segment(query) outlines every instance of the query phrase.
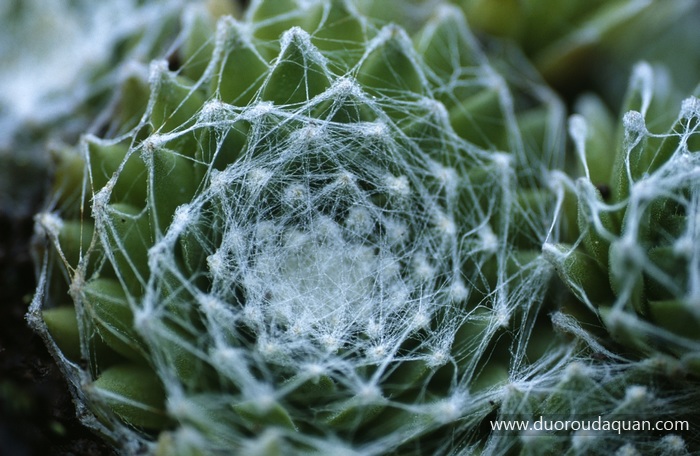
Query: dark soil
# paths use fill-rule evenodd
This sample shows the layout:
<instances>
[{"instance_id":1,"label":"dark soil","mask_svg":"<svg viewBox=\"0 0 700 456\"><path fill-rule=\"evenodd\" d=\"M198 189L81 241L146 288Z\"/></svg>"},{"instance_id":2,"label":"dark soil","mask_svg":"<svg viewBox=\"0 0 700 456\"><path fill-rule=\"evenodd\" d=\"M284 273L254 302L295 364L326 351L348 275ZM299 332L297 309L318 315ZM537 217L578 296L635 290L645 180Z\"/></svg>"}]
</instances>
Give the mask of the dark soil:
<instances>
[{"instance_id":1,"label":"dark soil","mask_svg":"<svg viewBox=\"0 0 700 456\"><path fill-rule=\"evenodd\" d=\"M29 245L33 223L29 216L19 219L0 212L0 455L16 456L51 455L110 455L113 451L75 418L75 409L64 379L40 338L27 326L24 316L35 287L34 271L29 252Z\"/></svg>"}]
</instances>

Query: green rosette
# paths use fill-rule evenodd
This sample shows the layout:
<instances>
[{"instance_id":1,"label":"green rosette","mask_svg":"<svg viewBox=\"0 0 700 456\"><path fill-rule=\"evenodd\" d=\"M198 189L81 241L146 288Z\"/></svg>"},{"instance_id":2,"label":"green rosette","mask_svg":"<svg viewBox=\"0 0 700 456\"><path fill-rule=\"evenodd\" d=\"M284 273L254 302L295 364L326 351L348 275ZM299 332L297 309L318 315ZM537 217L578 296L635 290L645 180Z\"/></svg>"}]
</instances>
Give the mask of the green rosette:
<instances>
[{"instance_id":1,"label":"green rosette","mask_svg":"<svg viewBox=\"0 0 700 456\"><path fill-rule=\"evenodd\" d=\"M136 448L156 454L324 454L343 451L365 454L437 454L484 446L490 435L479 427L505 403L503 390L512 379L545 368L558 351L541 360L555 337L540 315L551 270L539 253L552 222L555 199L547 181L547 170L561 165L562 106L551 92L534 80L530 69L504 77L481 50L457 7L440 7L412 32L361 13L355 2L336 0L292 1L254 1L241 19L200 11L190 16L171 62L153 61L148 76L136 75L124 87L113 120L113 136L84 135L79 146L64 152L51 200L56 205L36 220L48 240L40 290L31 313L40 332L45 330L39 318L42 303L49 344L59 357L91 424L126 453ZM146 109L135 116L130 107L140 96Z\"/></svg>"}]
</instances>

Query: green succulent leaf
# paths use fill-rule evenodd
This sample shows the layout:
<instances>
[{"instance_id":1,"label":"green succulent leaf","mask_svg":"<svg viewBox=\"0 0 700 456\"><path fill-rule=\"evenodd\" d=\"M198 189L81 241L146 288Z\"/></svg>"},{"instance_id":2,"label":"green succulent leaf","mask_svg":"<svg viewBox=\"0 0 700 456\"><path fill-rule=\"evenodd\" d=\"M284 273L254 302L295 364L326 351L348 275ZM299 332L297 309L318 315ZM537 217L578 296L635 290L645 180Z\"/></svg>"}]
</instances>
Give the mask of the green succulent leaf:
<instances>
[{"instance_id":1,"label":"green succulent leaf","mask_svg":"<svg viewBox=\"0 0 700 456\"><path fill-rule=\"evenodd\" d=\"M148 429L159 429L168 423L169 419L164 409L164 401L165 397L162 385L157 376L149 368L125 364L111 367L101 373L100 377L90 385L91 391L125 422L136 427Z\"/></svg>"}]
</instances>

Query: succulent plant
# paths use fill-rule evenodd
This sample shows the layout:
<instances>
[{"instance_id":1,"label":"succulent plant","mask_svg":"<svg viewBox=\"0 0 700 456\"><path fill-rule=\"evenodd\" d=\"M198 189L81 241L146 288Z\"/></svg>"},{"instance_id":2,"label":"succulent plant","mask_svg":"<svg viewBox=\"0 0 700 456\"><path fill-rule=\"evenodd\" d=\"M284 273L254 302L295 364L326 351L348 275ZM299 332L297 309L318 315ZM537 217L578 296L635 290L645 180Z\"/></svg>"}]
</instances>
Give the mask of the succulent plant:
<instances>
[{"instance_id":1,"label":"succulent plant","mask_svg":"<svg viewBox=\"0 0 700 456\"><path fill-rule=\"evenodd\" d=\"M564 358L562 363L553 366L550 372L533 376L528 382L511 384L502 407L511 413L499 416L510 423L527 422L531 425L527 430L507 430L490 427L493 433L482 454L497 454L541 455L558 454L575 456L582 455L682 455L697 454L698 441L692 430L698 397L697 382L690 382L682 377L677 361L663 356L653 356L641 361L628 361L612 352L602 349L593 342L587 356L580 353ZM553 316L554 324L564 331L576 331L581 329L572 317L559 313ZM653 423L663 422L667 427L665 433L652 430L639 431L642 422Z\"/></svg>"},{"instance_id":2,"label":"succulent plant","mask_svg":"<svg viewBox=\"0 0 700 456\"><path fill-rule=\"evenodd\" d=\"M575 0L554 3L544 0L452 0L463 8L472 28L490 37L496 36L512 40L529 57L548 82L559 89L574 93L593 86L607 98L617 104L620 92L624 92L628 68L638 61L644 59L658 63L672 64L677 71L675 75L679 82L694 84L684 89L691 90L696 81L686 77L698 72L694 57L699 56L697 20L700 14L700 6L692 0L651 1L647 0L597 0L593 1ZM670 45L677 52L668 52Z\"/></svg>"},{"instance_id":3,"label":"succulent plant","mask_svg":"<svg viewBox=\"0 0 700 456\"><path fill-rule=\"evenodd\" d=\"M476 43L458 9L443 6L411 37L401 28L368 19L349 1L261 1L253 2L241 21L226 16L215 24L206 10L192 16L178 52L182 67L172 70L162 60L152 63L148 77L137 74L126 82L107 129L113 137L85 136L78 147L61 150L49 210L37 216L37 230L50 241L43 254L41 281L28 318L60 362L72 386L82 418L127 453L145 450L162 454L355 452L367 454L449 453L482 446L489 435L478 427L503 404L509 385L549 368L565 350L547 348L554 340L548 324L534 331L552 268L540 258L540 247L551 225L554 199L545 181L547 170L560 165L562 106L527 68L507 78L496 72ZM144 113L133 107L148 98Z\"/></svg>"},{"instance_id":4,"label":"succulent plant","mask_svg":"<svg viewBox=\"0 0 700 456\"><path fill-rule=\"evenodd\" d=\"M617 128L600 102L590 98L581 105L581 113L571 117L570 129L585 175L571 184L577 200L580 237L574 245L544 245L545 254L581 302L598 315L614 339L633 353L648 355L659 352L671 354L681 360L684 370L695 375L700 374L700 346L697 338L700 331L700 297L698 293L700 242L697 221L699 195L698 188L700 165L698 161L700 102L694 95L677 104L677 97L663 72L643 62L635 67L623 109L626 113Z\"/></svg>"},{"instance_id":5,"label":"succulent plant","mask_svg":"<svg viewBox=\"0 0 700 456\"><path fill-rule=\"evenodd\" d=\"M73 147L60 147L47 210L36 217L39 286L27 317L67 375L80 419L125 454L193 455L226 454L603 454L684 454L695 445L680 434L656 435L496 432L488 426L496 419L658 417L659 408L690 417L700 392L684 375L695 354L687 334L639 310L661 300L673 313L693 311L687 296L676 292L690 285L696 266L691 254L681 268L688 276L657 273L673 263L656 261L652 241L673 247L692 234L693 186L677 174L668 181L666 163L676 163L673 172L692 172L683 148L692 144L695 99L688 101L672 135L651 135L639 119L670 124L667 108L673 97L652 94L649 68L638 70L626 107L642 114L627 114L614 173L606 169L614 128L600 101L585 102L569 128L588 171L577 187L564 175L563 105L521 59L488 56L480 49L458 7L429 2L372 2L361 0L256 0L240 19L219 15L226 2L189 7L170 59L132 67L107 115ZM550 283L554 270L605 322L613 335L645 356L621 356L591 333L585 312L559 310ZM626 233L635 233L636 251L648 256L641 264L611 247L610 291L600 241L619 246ZM647 219L647 195L654 194L654 216L677 220L678 233ZM645 170L658 177L667 193L639 193ZM673 341L671 355L662 352L649 335ZM669 158L654 152L674 141ZM610 199L602 201L603 184L612 189ZM633 275L615 273L623 262ZM583 124L598 134L585 137ZM635 324L620 329L618 320Z\"/></svg>"},{"instance_id":6,"label":"succulent plant","mask_svg":"<svg viewBox=\"0 0 700 456\"><path fill-rule=\"evenodd\" d=\"M101 122L100 114L113 99L114 87L129 76L135 62L146 62L163 52L177 33L178 19L184 2L180 0L116 0L105 2L54 0L46 1L26 0L6 0L0 7L0 56L4 65L0 75L0 85L4 88L0 94L0 212L14 218L31 217L46 190L45 185L51 164L48 148L59 148L62 142L74 143L81 133L95 130Z\"/></svg>"}]
</instances>

